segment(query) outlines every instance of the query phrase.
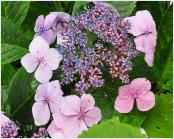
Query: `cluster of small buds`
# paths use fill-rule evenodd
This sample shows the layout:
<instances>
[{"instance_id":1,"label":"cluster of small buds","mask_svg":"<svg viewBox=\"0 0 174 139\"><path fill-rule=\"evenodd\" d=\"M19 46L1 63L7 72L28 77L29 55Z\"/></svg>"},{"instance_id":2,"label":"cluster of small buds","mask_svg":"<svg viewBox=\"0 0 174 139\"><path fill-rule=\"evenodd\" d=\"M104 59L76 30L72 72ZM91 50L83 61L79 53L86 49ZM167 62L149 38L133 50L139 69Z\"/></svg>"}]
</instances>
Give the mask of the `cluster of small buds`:
<instances>
[{"instance_id":1,"label":"cluster of small buds","mask_svg":"<svg viewBox=\"0 0 174 139\"><path fill-rule=\"evenodd\" d=\"M129 63L129 59L127 59L127 55L125 53L125 57L124 55L121 55L120 57L116 54L111 53L113 52L108 52L110 53L108 54L109 58L107 62L108 62L109 67L109 71L110 75L114 78L118 78L118 77L125 83L129 83L129 79L128 79L127 73L132 70L132 65L133 64ZM127 76L127 78L120 78L122 77L124 76L122 75Z\"/></svg>"},{"instance_id":2,"label":"cluster of small buds","mask_svg":"<svg viewBox=\"0 0 174 139\"><path fill-rule=\"evenodd\" d=\"M61 33L62 38L67 38L62 43L57 45L58 50L62 54L63 58L62 71L64 71L64 76L61 80L61 84L68 84L74 81L74 75L79 74L81 79L76 85L76 90L81 93L83 93L90 87L95 87L103 85L104 80L100 77L100 78L89 72L91 67L101 67L105 65L109 66L109 72L113 78L119 78L125 83L129 83L128 72L132 70L132 64L130 60L137 55L137 51L132 48L132 44L128 37L128 30L130 26L129 22L124 22L117 11L110 5L103 2L94 2L94 7L90 8L78 15L71 17L67 26L67 30ZM88 44L87 31L96 34L98 37L97 42L92 42L92 48L87 45ZM103 45L107 44L105 43L112 44L113 47L112 52L106 47ZM97 78L96 82L88 81L86 79L86 75L90 76L87 78ZM94 83L94 85L91 84Z\"/></svg>"},{"instance_id":3,"label":"cluster of small buds","mask_svg":"<svg viewBox=\"0 0 174 139\"><path fill-rule=\"evenodd\" d=\"M4 138L13 138L17 136L18 134L18 132L19 128L15 122L11 121L10 121L6 123L5 124L5 125L1 127L1 137Z\"/></svg>"},{"instance_id":4,"label":"cluster of small buds","mask_svg":"<svg viewBox=\"0 0 174 139\"><path fill-rule=\"evenodd\" d=\"M32 138L49 138L47 130L44 128L39 128L39 131L38 132L33 134Z\"/></svg>"},{"instance_id":5,"label":"cluster of small buds","mask_svg":"<svg viewBox=\"0 0 174 139\"><path fill-rule=\"evenodd\" d=\"M95 61L94 65L98 66L99 65L103 66L105 61L107 60L107 49L105 48L104 47L102 43L100 42L98 42L94 44L95 53L96 53L95 57L96 61Z\"/></svg>"},{"instance_id":6,"label":"cluster of small buds","mask_svg":"<svg viewBox=\"0 0 174 139\"><path fill-rule=\"evenodd\" d=\"M122 19L116 10L113 10L113 8L107 4L102 2L95 2L95 6L92 8L87 10L81 14L76 17L75 18L75 23L84 28L98 35L99 38L106 42L110 42L116 48L122 47L126 45L130 42L129 41L127 37L127 28L129 28L129 24L124 24Z\"/></svg>"},{"instance_id":7,"label":"cluster of small buds","mask_svg":"<svg viewBox=\"0 0 174 139\"><path fill-rule=\"evenodd\" d=\"M76 82L76 91L80 93L84 93L91 87L95 87L93 88L100 87L104 84L104 80L102 78L102 73L100 69L96 67L94 68L91 67L89 70L86 70L88 71L80 75L80 80L77 84Z\"/></svg>"},{"instance_id":8,"label":"cluster of small buds","mask_svg":"<svg viewBox=\"0 0 174 139\"><path fill-rule=\"evenodd\" d=\"M63 62L62 69L64 72L64 76L61 80L61 84L68 84L74 81L73 80L74 75L78 72L80 72L80 69L84 68L84 66L88 67L91 66L92 62L95 62L91 59L93 59L94 55L90 54L94 51L91 49L86 47L87 42L87 38L86 33L85 33L75 24L73 20L70 20L68 26L67 31L62 33L62 35L65 39L64 43L58 45L57 47L59 51L62 54L63 58ZM83 66L82 68L81 62L86 60L85 59L89 62L83 62ZM86 64L87 64L89 65L85 65Z\"/></svg>"}]
</instances>

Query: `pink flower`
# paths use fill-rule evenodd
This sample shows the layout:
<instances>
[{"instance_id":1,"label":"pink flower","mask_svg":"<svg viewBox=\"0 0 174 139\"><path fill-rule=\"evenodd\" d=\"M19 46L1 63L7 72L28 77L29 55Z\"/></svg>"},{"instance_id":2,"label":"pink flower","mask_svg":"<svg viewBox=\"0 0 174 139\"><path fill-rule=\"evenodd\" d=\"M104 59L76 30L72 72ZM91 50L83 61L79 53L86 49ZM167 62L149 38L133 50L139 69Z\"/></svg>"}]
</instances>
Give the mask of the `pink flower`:
<instances>
[{"instance_id":1,"label":"pink flower","mask_svg":"<svg viewBox=\"0 0 174 139\"><path fill-rule=\"evenodd\" d=\"M32 111L33 115L35 124L36 125L38 126L47 124L50 118L50 110L52 114L53 113L59 111L60 106L63 93L60 87L59 81L57 80L56 80L48 83L41 84L38 86L37 91L35 97L35 101L37 101L33 104Z\"/></svg>"},{"instance_id":2,"label":"pink flower","mask_svg":"<svg viewBox=\"0 0 174 139\"><path fill-rule=\"evenodd\" d=\"M153 107L154 107L155 103L155 97L153 93L153 92L150 91L151 87L151 83L145 78L136 78L138 79L134 79L129 85L125 85L121 87L120 87L118 92L119 94L116 99L114 108L121 113L126 113L130 112L133 108L134 102L135 99L136 101L137 106L140 111L147 111Z\"/></svg>"},{"instance_id":3,"label":"pink flower","mask_svg":"<svg viewBox=\"0 0 174 139\"><path fill-rule=\"evenodd\" d=\"M42 15L37 18L34 30L36 33L35 38L36 36L40 36L42 37L50 44L51 44L55 41L57 33L57 31L62 29L64 27L64 23L68 21L70 17L70 15L66 13L62 12L51 12L50 14L45 17L45 20L43 15ZM55 28L56 26L56 30Z\"/></svg>"},{"instance_id":4,"label":"pink flower","mask_svg":"<svg viewBox=\"0 0 174 139\"><path fill-rule=\"evenodd\" d=\"M134 41L136 45L136 49L144 53L145 53L145 60L148 65L151 66L153 65L153 62L155 50L157 36L156 25L153 19L153 18L149 12L150 11L145 10L143 11L138 11L135 16L129 17L124 19L129 21L131 25L129 32L135 36L137 36L134 40Z\"/></svg>"},{"instance_id":5,"label":"pink flower","mask_svg":"<svg viewBox=\"0 0 174 139\"><path fill-rule=\"evenodd\" d=\"M47 42L41 37L37 36L39 37L34 38L31 43L30 42L29 49L30 53L26 54L21 60L21 62L24 67L27 71L27 72L31 73L36 70L35 75L36 80L42 83L47 82L51 79L53 73L52 72L52 71L57 69L61 60L62 60L62 57L57 50L53 48L49 48L49 46Z\"/></svg>"},{"instance_id":6,"label":"pink flower","mask_svg":"<svg viewBox=\"0 0 174 139\"><path fill-rule=\"evenodd\" d=\"M0 114L1 122L0 120L0 124L1 128L3 126L5 126L5 124L11 121L8 117L3 114L4 112L1 111Z\"/></svg>"},{"instance_id":7,"label":"pink flower","mask_svg":"<svg viewBox=\"0 0 174 139\"><path fill-rule=\"evenodd\" d=\"M40 36L42 37L50 44L54 42L56 38L56 36L55 32L52 31L52 26L57 16L57 14L53 13L51 13L45 17L45 20L44 17L45 16L41 15L37 18L34 30L36 33L35 38L36 36Z\"/></svg>"},{"instance_id":8,"label":"pink flower","mask_svg":"<svg viewBox=\"0 0 174 139\"><path fill-rule=\"evenodd\" d=\"M48 132L51 137L77 137L82 131L86 130L93 125L98 123L101 119L101 112L99 108L94 106L95 105L95 101L93 97L89 94L83 94L80 99L78 96L73 95L65 97L62 102L60 109L60 111L54 114L53 115L53 119L54 119L48 128Z\"/></svg>"}]
</instances>

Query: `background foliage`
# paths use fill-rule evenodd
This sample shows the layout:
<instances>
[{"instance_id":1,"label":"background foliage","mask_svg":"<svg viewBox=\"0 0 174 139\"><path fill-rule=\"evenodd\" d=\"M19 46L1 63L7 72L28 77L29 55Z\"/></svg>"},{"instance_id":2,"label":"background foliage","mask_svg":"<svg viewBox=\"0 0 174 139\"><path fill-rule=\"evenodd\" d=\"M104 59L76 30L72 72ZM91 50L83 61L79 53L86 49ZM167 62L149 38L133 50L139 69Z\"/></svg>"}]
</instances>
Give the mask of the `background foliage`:
<instances>
[{"instance_id":1,"label":"background foliage","mask_svg":"<svg viewBox=\"0 0 174 139\"><path fill-rule=\"evenodd\" d=\"M152 90L156 96L156 106L151 110L147 112L140 112L135 108L131 113L125 114L121 114L115 111L113 107L118 88L122 83L118 80L114 80L105 73L103 75L106 81L103 87L89 90L89 92L95 97L96 105L101 108L103 117L101 123L92 127L87 131L83 133L80 137L172 137L173 109L172 110L173 86L173 81L172 77L173 73L173 48L172 44L173 34L173 6L168 2L158 2L160 1L152 2L125 2L116 1L114 2L107 2L116 8L122 17L134 15L139 10L149 10L155 20L158 32L158 36L154 64L153 68L149 68L144 61L144 55L142 54L133 59L133 69L129 74L131 79L139 77L145 77L151 81L153 87ZM40 15L46 15L53 11L63 11L73 15L78 13L85 9L87 2L55 2L22 2L1 2L1 9L2 16L1 21L1 57L1 102L2 110L11 118L16 121L19 121L21 125L21 135L30 136L33 130L26 130L28 126L32 126L35 129L32 116L31 109L36 88L38 84L34 79L32 74L28 74L21 66L20 61L21 57L25 55L28 51L28 46L34 35L34 27L36 19ZM72 87L63 87L64 92L72 91ZM141 133L139 128L144 128L147 134L147 135Z\"/></svg>"}]
</instances>

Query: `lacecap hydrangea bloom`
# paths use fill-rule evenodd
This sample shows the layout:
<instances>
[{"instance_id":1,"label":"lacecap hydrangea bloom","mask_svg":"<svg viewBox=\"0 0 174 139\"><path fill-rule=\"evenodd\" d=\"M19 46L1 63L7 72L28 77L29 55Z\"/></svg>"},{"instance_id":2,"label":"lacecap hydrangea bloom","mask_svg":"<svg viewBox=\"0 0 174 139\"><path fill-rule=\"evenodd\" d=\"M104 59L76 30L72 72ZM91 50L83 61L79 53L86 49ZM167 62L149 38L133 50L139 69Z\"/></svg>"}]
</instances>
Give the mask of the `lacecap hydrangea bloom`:
<instances>
[{"instance_id":1,"label":"lacecap hydrangea bloom","mask_svg":"<svg viewBox=\"0 0 174 139\"><path fill-rule=\"evenodd\" d=\"M64 73L64 75L60 82L63 84L69 84L74 81L75 76L78 74L80 75L80 81L76 85L77 89L76 90L81 93L85 93L89 87L101 87L104 83L104 79L101 78L102 73L101 67L106 64L109 68L109 72L113 78L119 78L125 83L129 83L128 72L132 70L132 64L130 60L137 55L137 51L133 47L131 42L128 36L129 22L122 22L123 20L116 10L109 5L105 3L101 2L94 2L92 7L88 8L83 12L77 15L70 18L68 23L66 27L66 31L59 33L63 36L60 37L65 41L63 41L57 45L59 51L63 57L63 64L61 67ZM88 32L94 33L97 37L95 41L91 43L88 43ZM98 75L94 75L93 72L88 72L92 69L99 69L100 71L99 73L101 77L96 77ZM85 77L90 77L95 76L96 81L97 82L91 82L92 80L88 78L84 79L84 75L89 75ZM112 44L112 52L107 48L106 44ZM101 46L103 48L98 48Z\"/></svg>"},{"instance_id":2,"label":"lacecap hydrangea bloom","mask_svg":"<svg viewBox=\"0 0 174 139\"><path fill-rule=\"evenodd\" d=\"M119 113L129 113L133 108L134 102L135 100L139 111L146 111L152 108L155 104L155 98L153 92L150 91L152 83L144 78L139 78L135 79L130 83L128 72L132 70L133 66L131 60L138 55L140 51L145 53L145 59L148 65L152 66L156 42L156 28L153 19L148 11L140 11L134 16L123 19L115 9L107 3L101 2L90 2L86 10L74 16L71 16L62 12L52 12L44 18L44 16L39 16L36 22L35 30L36 34L33 40L29 46L29 52L20 60L27 72L31 73L35 71L35 79L41 83L38 87L36 92L35 99L32 109L35 125L40 126L48 124L47 132L45 130L39 130L39 133L32 136L38 136L42 137L48 132L51 137L61 138L66 137L77 137L85 130L86 130L93 125L99 123L102 117L101 110L97 107L95 107L95 101L91 94L87 94L89 88L95 88L103 86L105 81L102 75L104 67L113 78L119 78L125 85L119 88L114 107ZM80 97L75 95L64 96L60 86L71 84L71 83L75 84L75 91L79 92ZM54 81L50 81L53 75L53 71L58 69L64 72L60 77L60 85L58 80ZM49 45L53 43L56 37L57 35L57 48L50 48ZM133 42L129 37L130 33L137 37L134 40L136 48L133 47ZM93 40L92 42L90 38L92 34ZM60 63L60 68L58 68Z\"/></svg>"}]
</instances>

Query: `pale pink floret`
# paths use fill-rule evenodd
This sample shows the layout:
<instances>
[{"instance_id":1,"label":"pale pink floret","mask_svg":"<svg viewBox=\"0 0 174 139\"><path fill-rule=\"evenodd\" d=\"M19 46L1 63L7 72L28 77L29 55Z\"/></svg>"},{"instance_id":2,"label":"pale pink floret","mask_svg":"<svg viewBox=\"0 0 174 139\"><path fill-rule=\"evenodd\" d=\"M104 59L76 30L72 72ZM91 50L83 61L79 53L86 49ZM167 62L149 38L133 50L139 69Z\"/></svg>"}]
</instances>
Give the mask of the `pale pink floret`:
<instances>
[{"instance_id":1,"label":"pale pink floret","mask_svg":"<svg viewBox=\"0 0 174 139\"><path fill-rule=\"evenodd\" d=\"M43 38L50 44L51 44L55 41L57 33L57 31L55 31L55 25L57 30L57 26L62 26L63 23L68 21L70 17L70 15L66 13L62 12L52 12L45 17L45 20L43 15L41 15L37 18L34 30L36 32L35 37L37 36L41 36ZM59 27L60 30L63 27Z\"/></svg>"},{"instance_id":2,"label":"pale pink floret","mask_svg":"<svg viewBox=\"0 0 174 139\"><path fill-rule=\"evenodd\" d=\"M146 63L150 66L153 66L153 62L155 50L157 36L156 25L153 19L153 18L149 12L150 11L145 10L141 11L138 11L135 16L129 17L124 19L124 21L128 20L130 22L131 26L129 32L130 33L137 37L134 40L134 41L136 45L136 49L144 53L145 53L145 59Z\"/></svg>"},{"instance_id":3,"label":"pale pink floret","mask_svg":"<svg viewBox=\"0 0 174 139\"><path fill-rule=\"evenodd\" d=\"M40 82L41 83L48 82L51 78L53 73L52 72L52 71L57 69L61 60L62 60L62 57L57 50L53 48L49 48L49 47L48 43L41 37L39 36L35 38L34 38L30 44L29 47L29 52L31 53L26 54L23 58L22 56L21 62L23 66L26 70L27 72L31 73L35 71L36 69L35 76L36 80Z\"/></svg>"},{"instance_id":4,"label":"pale pink floret","mask_svg":"<svg viewBox=\"0 0 174 139\"><path fill-rule=\"evenodd\" d=\"M53 113L57 113L55 112L59 111L62 99L63 92L62 91L60 87L59 81L57 80L56 80L49 83L40 84L37 89L37 91L35 97L35 101L37 101L33 104L32 111L34 119L35 125L39 126L47 124L50 118L50 112Z\"/></svg>"},{"instance_id":5,"label":"pale pink floret","mask_svg":"<svg viewBox=\"0 0 174 139\"><path fill-rule=\"evenodd\" d=\"M54 42L56 38L56 35L51 28L56 19L57 15L58 14L52 13L51 13L45 17L45 20L44 17L45 16L41 15L37 18L34 30L36 32L35 37L37 36L41 36L44 39L50 44Z\"/></svg>"},{"instance_id":6,"label":"pale pink floret","mask_svg":"<svg viewBox=\"0 0 174 139\"><path fill-rule=\"evenodd\" d=\"M65 97L61 105L60 112L53 114L53 121L48 128L48 133L49 133L51 137L78 137L79 134L83 132L82 131L86 130L93 125L98 123L101 119L101 112L99 108L94 106L95 105L95 101L93 97L89 94L83 94L81 98L80 98L77 96L73 95Z\"/></svg>"},{"instance_id":7,"label":"pale pink floret","mask_svg":"<svg viewBox=\"0 0 174 139\"><path fill-rule=\"evenodd\" d=\"M135 99L136 101L137 106L140 111L147 111L154 107L155 103L155 97L153 93L153 92L150 91L151 87L151 83L145 78L136 78L138 79L134 79L129 85L125 85L119 88L118 95L116 98L115 105L115 109L121 113L126 113L130 112L133 108L134 102Z\"/></svg>"}]
</instances>

